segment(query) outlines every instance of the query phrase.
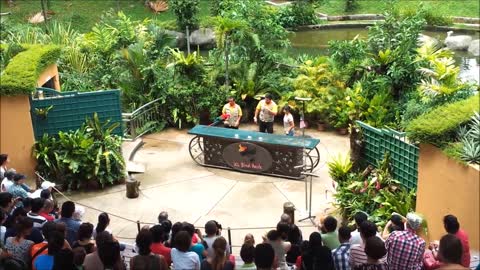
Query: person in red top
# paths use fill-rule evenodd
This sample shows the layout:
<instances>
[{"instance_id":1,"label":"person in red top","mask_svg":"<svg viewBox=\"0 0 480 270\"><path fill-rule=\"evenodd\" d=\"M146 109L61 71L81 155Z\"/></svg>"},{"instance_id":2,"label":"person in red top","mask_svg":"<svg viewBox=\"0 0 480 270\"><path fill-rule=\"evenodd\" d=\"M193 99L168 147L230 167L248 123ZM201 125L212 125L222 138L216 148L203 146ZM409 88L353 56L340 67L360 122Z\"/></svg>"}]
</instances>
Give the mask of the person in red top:
<instances>
[{"instance_id":1,"label":"person in red top","mask_svg":"<svg viewBox=\"0 0 480 270\"><path fill-rule=\"evenodd\" d=\"M448 214L444 218L443 220L445 231L446 229L447 233L455 235L461 242L463 250L461 262L462 266L467 267L467 269L470 265L470 253L468 236L466 232L461 229L460 230L460 225L457 218L453 215Z\"/></svg>"},{"instance_id":2,"label":"person in red top","mask_svg":"<svg viewBox=\"0 0 480 270\"><path fill-rule=\"evenodd\" d=\"M165 247L163 243L165 239L165 233L163 228L162 225L156 225L150 228L150 232L152 233L153 241L153 242L150 247L152 253L162 255L165 259L168 266L170 266L172 262L171 257L171 248Z\"/></svg>"},{"instance_id":3,"label":"person in red top","mask_svg":"<svg viewBox=\"0 0 480 270\"><path fill-rule=\"evenodd\" d=\"M55 217L49 214L50 213L53 211L54 207L54 206L53 202L49 199L45 199L45 201L43 207L40 212L39 215L43 217L48 221L54 221Z\"/></svg>"}]
</instances>

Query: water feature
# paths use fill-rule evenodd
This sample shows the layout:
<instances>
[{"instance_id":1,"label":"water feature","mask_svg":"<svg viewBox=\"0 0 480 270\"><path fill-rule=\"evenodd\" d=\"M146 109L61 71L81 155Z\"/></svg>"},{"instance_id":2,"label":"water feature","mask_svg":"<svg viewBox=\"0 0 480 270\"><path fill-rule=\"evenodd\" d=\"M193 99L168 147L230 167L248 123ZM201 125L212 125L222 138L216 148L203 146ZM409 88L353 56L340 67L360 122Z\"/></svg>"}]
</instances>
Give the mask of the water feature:
<instances>
[{"instance_id":1,"label":"water feature","mask_svg":"<svg viewBox=\"0 0 480 270\"><path fill-rule=\"evenodd\" d=\"M361 38L366 38L368 34L367 28L348 28L346 29L330 29L312 30L295 32L290 35L291 47L288 52L292 55L306 54L313 55L326 55L328 52L328 42L332 40L350 40L354 38L358 35ZM455 61L460 67L460 76L463 80L468 81L480 82L480 57L476 57L466 51L455 51ZM443 42L447 36L446 32L438 32L424 31L423 34L435 38L441 42ZM479 33L477 32L471 36L474 39L479 39Z\"/></svg>"}]
</instances>

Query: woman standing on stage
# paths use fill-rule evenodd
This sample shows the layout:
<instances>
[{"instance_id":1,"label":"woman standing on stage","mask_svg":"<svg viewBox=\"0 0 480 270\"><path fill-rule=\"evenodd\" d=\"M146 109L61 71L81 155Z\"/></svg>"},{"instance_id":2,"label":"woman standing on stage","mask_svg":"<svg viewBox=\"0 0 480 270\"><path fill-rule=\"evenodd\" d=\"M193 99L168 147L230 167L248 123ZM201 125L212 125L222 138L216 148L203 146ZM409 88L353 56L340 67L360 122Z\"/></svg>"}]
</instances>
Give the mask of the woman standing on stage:
<instances>
[{"instance_id":1,"label":"woman standing on stage","mask_svg":"<svg viewBox=\"0 0 480 270\"><path fill-rule=\"evenodd\" d=\"M294 130L295 125L294 122L293 116L291 113L291 109L289 105L285 105L283 109L284 115L283 124L284 122L284 130L286 135L289 136L294 136L295 131Z\"/></svg>"}]
</instances>

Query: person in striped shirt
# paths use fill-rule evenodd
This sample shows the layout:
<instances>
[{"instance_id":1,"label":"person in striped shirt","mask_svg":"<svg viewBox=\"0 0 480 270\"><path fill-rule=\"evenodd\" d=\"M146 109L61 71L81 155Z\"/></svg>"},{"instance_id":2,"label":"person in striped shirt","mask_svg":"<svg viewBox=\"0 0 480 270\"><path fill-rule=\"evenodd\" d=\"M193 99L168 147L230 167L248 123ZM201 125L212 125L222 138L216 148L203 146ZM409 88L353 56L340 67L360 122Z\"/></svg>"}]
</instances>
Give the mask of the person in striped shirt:
<instances>
[{"instance_id":1,"label":"person in striped shirt","mask_svg":"<svg viewBox=\"0 0 480 270\"><path fill-rule=\"evenodd\" d=\"M334 262L335 270L350 270L349 260L350 252L350 245L349 241L351 236L351 232L349 228L346 226L341 226L338 231L338 235L340 243L341 243L339 247L332 251L333 260Z\"/></svg>"},{"instance_id":2,"label":"person in striped shirt","mask_svg":"<svg viewBox=\"0 0 480 270\"><path fill-rule=\"evenodd\" d=\"M349 263L351 268L355 268L357 266L367 263L367 255L365 252L365 242L368 238L376 236L377 232L377 228L376 224L368 220L361 223L359 229L362 240L362 244L358 245L352 245L350 251ZM379 261L383 262L387 259L383 258Z\"/></svg>"}]
</instances>

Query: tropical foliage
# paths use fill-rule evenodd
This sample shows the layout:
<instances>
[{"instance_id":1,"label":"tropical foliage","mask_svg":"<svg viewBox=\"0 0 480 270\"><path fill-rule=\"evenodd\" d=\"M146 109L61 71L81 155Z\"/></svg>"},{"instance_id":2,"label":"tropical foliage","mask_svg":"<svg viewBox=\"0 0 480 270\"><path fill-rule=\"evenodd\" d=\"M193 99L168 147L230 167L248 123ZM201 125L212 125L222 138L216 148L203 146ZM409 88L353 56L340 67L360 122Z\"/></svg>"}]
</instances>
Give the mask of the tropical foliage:
<instances>
[{"instance_id":1,"label":"tropical foliage","mask_svg":"<svg viewBox=\"0 0 480 270\"><path fill-rule=\"evenodd\" d=\"M111 133L119 124L109 124L109 120L101 124L96 113L95 113L91 119L87 119L84 125L78 130L67 132L61 132L57 135L50 135L46 134L38 141L34 144L34 155L38 162L37 169L46 179L50 179L60 184L69 189L77 189L82 187L111 185L125 179L125 162L122 156L121 149L121 138Z\"/></svg>"}]
</instances>

